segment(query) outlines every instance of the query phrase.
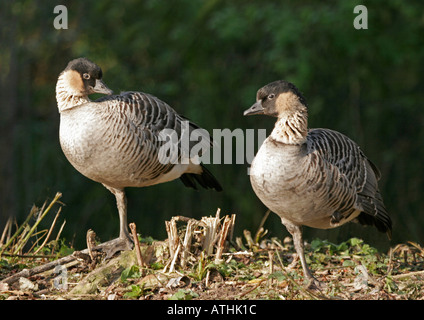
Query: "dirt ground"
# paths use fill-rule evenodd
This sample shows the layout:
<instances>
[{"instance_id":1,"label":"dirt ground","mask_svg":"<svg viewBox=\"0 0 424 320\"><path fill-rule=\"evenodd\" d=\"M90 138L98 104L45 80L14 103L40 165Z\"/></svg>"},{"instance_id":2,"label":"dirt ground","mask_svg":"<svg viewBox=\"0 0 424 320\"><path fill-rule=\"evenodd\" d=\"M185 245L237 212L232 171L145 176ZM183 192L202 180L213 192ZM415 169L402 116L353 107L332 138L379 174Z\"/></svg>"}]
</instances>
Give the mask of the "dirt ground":
<instances>
[{"instance_id":1,"label":"dirt ground","mask_svg":"<svg viewBox=\"0 0 424 320\"><path fill-rule=\"evenodd\" d=\"M23 270L34 270L52 263L49 258L2 257L0 261L0 300L7 300L196 300L287 300L336 299L351 300L424 299L424 250L417 243L399 244L387 253L378 252L360 239L354 238L338 245L316 239L306 246L308 262L315 276L322 284L321 290L309 290L304 286L301 265L295 259L294 250L289 238L282 242L275 239L266 239L242 248L230 244L219 261L198 251L191 252L183 266L177 258L171 270L167 241L162 241L141 244L144 264L141 268L135 250L124 252L106 261L102 252L95 252L95 256L89 257L83 255L66 264L41 272L25 274Z\"/></svg>"}]
</instances>

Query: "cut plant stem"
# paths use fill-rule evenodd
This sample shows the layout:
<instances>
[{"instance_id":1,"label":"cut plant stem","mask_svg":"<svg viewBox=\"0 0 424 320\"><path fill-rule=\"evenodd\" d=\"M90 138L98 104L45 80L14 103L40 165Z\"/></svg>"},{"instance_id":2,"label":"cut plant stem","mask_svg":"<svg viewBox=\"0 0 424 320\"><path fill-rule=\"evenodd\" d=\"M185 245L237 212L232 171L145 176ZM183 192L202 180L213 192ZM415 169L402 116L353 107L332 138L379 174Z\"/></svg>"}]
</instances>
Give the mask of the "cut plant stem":
<instances>
[{"instance_id":1,"label":"cut plant stem","mask_svg":"<svg viewBox=\"0 0 424 320\"><path fill-rule=\"evenodd\" d=\"M255 245L255 243L252 238L251 233L249 230L245 230L244 229L243 234L247 242L248 247L252 249Z\"/></svg>"},{"instance_id":2,"label":"cut plant stem","mask_svg":"<svg viewBox=\"0 0 424 320\"><path fill-rule=\"evenodd\" d=\"M255 239L258 243L258 241L261 235L265 235L263 227L266 221L269 216L271 211L268 209L261 220L260 224L259 225L258 229L255 235Z\"/></svg>"},{"instance_id":3,"label":"cut plant stem","mask_svg":"<svg viewBox=\"0 0 424 320\"><path fill-rule=\"evenodd\" d=\"M179 239L175 219L172 218L171 221L165 221L166 228L168 235L168 244L170 252L170 254L171 262L175 257L175 260L177 255L176 251L179 245Z\"/></svg>"},{"instance_id":4,"label":"cut plant stem","mask_svg":"<svg viewBox=\"0 0 424 320\"><path fill-rule=\"evenodd\" d=\"M192 238L195 227L198 225L197 221L191 220L190 219L187 223L186 231L183 244L183 248L181 256L181 262L180 260L181 267L185 267L187 263L187 259L190 251Z\"/></svg>"},{"instance_id":5,"label":"cut plant stem","mask_svg":"<svg viewBox=\"0 0 424 320\"><path fill-rule=\"evenodd\" d=\"M145 265L141 252L140 248L140 244L136 231L136 224L134 223L130 223L129 226L131 230L135 248L136 251L137 261L140 267L141 268L143 268ZM140 270L141 273L141 269Z\"/></svg>"},{"instance_id":6,"label":"cut plant stem","mask_svg":"<svg viewBox=\"0 0 424 320\"><path fill-rule=\"evenodd\" d=\"M206 225L205 231L204 232L204 236L203 249L206 253L207 257L211 255L213 251L213 247L218 236L216 231L219 223L220 217L220 209L219 207L217 211L215 217L203 217L202 220Z\"/></svg>"},{"instance_id":7,"label":"cut plant stem","mask_svg":"<svg viewBox=\"0 0 424 320\"><path fill-rule=\"evenodd\" d=\"M88 253L92 261L94 260L93 250L92 249L95 245L95 241L96 233L91 229L90 228L87 232L86 237L86 241Z\"/></svg>"},{"instance_id":8,"label":"cut plant stem","mask_svg":"<svg viewBox=\"0 0 424 320\"><path fill-rule=\"evenodd\" d=\"M169 273L172 273L174 271L175 265L179 252L181 248L181 244L178 244L178 246L176 250L170 266Z\"/></svg>"},{"instance_id":9,"label":"cut plant stem","mask_svg":"<svg viewBox=\"0 0 424 320\"><path fill-rule=\"evenodd\" d=\"M224 250L225 242L227 238L229 230L231 226L231 222L234 220L227 216L226 216L223 223L220 235L220 238L218 242L217 250L215 258L215 263L218 264L222 262L221 259L222 254Z\"/></svg>"},{"instance_id":10,"label":"cut plant stem","mask_svg":"<svg viewBox=\"0 0 424 320\"><path fill-rule=\"evenodd\" d=\"M170 254L170 262L164 268L164 272L170 267L168 272L173 271L179 258L179 263L182 268L186 267L191 260L190 252L194 247L197 251L199 248L206 258L215 255L215 263L220 262L228 239L234 229L235 215L226 216L221 219L220 214L220 208L218 208L214 217L204 217L200 220L178 216L172 217L171 221L165 221L166 230L168 235L168 246ZM177 221L187 222L184 234L178 234ZM193 245L193 239L197 240L197 245Z\"/></svg>"}]
</instances>

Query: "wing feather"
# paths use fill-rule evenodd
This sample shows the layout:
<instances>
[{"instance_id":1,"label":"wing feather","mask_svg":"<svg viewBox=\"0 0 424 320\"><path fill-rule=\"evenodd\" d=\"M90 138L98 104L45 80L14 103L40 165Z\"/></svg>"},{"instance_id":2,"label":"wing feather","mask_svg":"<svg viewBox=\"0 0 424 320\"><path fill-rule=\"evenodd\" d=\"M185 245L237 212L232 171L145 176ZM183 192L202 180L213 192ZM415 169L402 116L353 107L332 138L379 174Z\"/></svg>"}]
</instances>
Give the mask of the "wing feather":
<instances>
[{"instance_id":1,"label":"wing feather","mask_svg":"<svg viewBox=\"0 0 424 320\"><path fill-rule=\"evenodd\" d=\"M368 159L357 144L346 136L336 131L325 129L311 129L308 134L307 147L308 154L314 154L322 161L327 174L331 174L331 181L335 181L334 184L329 186L331 201L339 206L335 210L337 219L348 216L355 210L360 210L361 212L357 219L361 224L374 225L381 231L387 233L390 237L392 225L391 220L386 210L379 190L377 181L380 177L380 173L376 166Z\"/></svg>"},{"instance_id":2,"label":"wing feather","mask_svg":"<svg viewBox=\"0 0 424 320\"><path fill-rule=\"evenodd\" d=\"M136 171L147 180L153 180L171 170L178 163L184 163L183 158L189 161L191 149L200 142L201 146L195 149L200 151L208 150L212 145L211 138L206 130L202 129L197 132L196 141L191 141L190 137L193 130L200 129L197 125L179 114L167 104L152 95L140 92L124 92L119 95L102 97L95 102L108 109L104 114L114 118L107 121L112 124L114 142L126 157L132 157L129 162L136 162ZM175 147L177 151L177 158L173 158L172 163L161 163L160 158L160 149L168 141L164 140L170 131L163 131L168 128L175 134L177 139ZM203 166L198 166L202 176L205 171Z\"/></svg>"}]
</instances>

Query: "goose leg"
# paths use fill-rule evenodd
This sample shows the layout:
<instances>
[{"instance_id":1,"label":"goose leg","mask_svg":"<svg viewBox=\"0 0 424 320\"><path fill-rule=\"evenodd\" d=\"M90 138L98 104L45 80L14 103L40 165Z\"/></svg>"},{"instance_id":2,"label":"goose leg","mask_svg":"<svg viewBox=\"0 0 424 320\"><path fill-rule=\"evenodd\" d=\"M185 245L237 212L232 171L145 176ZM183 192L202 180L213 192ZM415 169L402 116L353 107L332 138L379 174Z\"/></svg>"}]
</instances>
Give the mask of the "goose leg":
<instances>
[{"instance_id":1,"label":"goose leg","mask_svg":"<svg viewBox=\"0 0 424 320\"><path fill-rule=\"evenodd\" d=\"M298 256L301 262L304 274L305 279L307 284L307 287L311 289L318 289L321 287L321 283L315 279L310 270L306 262L304 251L304 247L302 233L302 227L294 224L282 218L282 222L293 237L293 242Z\"/></svg>"},{"instance_id":2,"label":"goose leg","mask_svg":"<svg viewBox=\"0 0 424 320\"><path fill-rule=\"evenodd\" d=\"M133 243L128 231L127 214L127 201L124 189L110 187L103 184L115 197L119 214L120 224L120 233L119 238L111 241L111 245L107 252L108 257L112 256L116 251L130 250L132 249Z\"/></svg>"},{"instance_id":3,"label":"goose leg","mask_svg":"<svg viewBox=\"0 0 424 320\"><path fill-rule=\"evenodd\" d=\"M119 237L123 239L131 239L129 235L128 229L127 218L127 200L124 189L108 188L115 196L116 197L116 201L119 214L120 224L120 233Z\"/></svg>"}]
</instances>

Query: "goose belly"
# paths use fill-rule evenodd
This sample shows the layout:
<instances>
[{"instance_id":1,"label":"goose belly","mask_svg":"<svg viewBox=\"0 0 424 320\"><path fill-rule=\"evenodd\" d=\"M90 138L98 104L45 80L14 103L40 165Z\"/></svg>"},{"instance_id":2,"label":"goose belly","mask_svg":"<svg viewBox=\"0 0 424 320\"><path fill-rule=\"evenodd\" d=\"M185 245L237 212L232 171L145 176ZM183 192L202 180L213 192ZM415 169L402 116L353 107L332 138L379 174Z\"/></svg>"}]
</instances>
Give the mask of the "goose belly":
<instances>
[{"instance_id":1,"label":"goose belly","mask_svg":"<svg viewBox=\"0 0 424 320\"><path fill-rule=\"evenodd\" d=\"M258 152L252 163L250 174L250 178L253 189L257 196L264 204L267 207L282 218L288 220L297 225L305 225L317 228L329 228L334 227L330 222L334 209L325 205L325 201L321 198L326 196L326 191L322 179L325 178L310 173L305 170L308 166L308 158L299 146L293 147L286 146L275 148L268 143L268 145L264 144Z\"/></svg>"},{"instance_id":2,"label":"goose belly","mask_svg":"<svg viewBox=\"0 0 424 320\"><path fill-rule=\"evenodd\" d=\"M177 178L181 172L181 168L173 171L173 164L163 164L158 162L157 151L148 141L137 141L137 137L134 137L130 140L124 142L120 141L111 133L111 129L106 125L102 125L101 120L79 117L79 122L72 119L62 118L60 126L60 141L62 149L69 162L83 175L93 180L116 188L131 187L139 187L151 185L171 180Z\"/></svg>"}]
</instances>

